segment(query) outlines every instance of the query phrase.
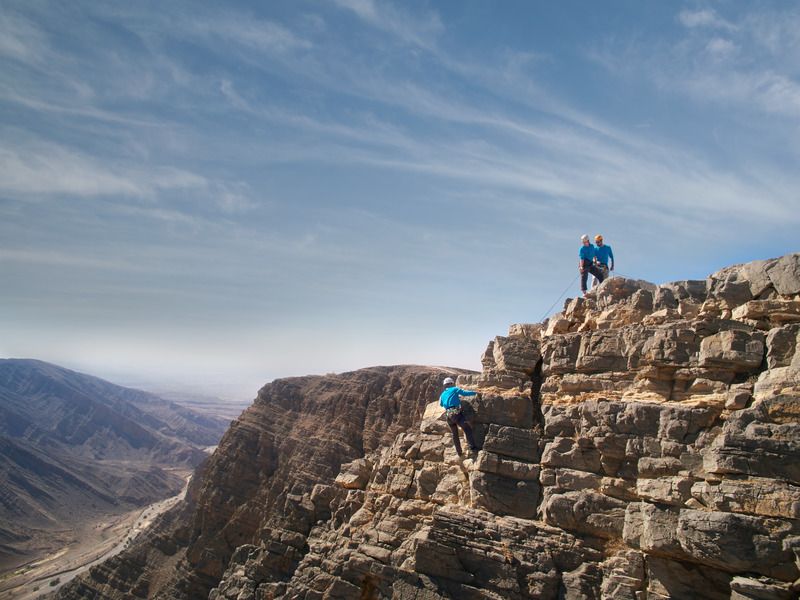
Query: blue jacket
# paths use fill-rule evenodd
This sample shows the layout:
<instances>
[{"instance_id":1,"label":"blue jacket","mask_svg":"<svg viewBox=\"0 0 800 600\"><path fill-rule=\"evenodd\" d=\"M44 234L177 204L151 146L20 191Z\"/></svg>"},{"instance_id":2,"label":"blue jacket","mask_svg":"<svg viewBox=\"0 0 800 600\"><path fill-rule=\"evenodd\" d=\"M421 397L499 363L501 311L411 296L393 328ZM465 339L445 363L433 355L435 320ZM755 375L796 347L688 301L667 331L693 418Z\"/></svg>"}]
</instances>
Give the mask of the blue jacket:
<instances>
[{"instance_id":1,"label":"blue jacket","mask_svg":"<svg viewBox=\"0 0 800 600\"><path fill-rule=\"evenodd\" d=\"M596 254L596 248L591 244L587 245L582 245L579 250L579 260L586 260L592 262Z\"/></svg>"},{"instance_id":2,"label":"blue jacket","mask_svg":"<svg viewBox=\"0 0 800 600\"><path fill-rule=\"evenodd\" d=\"M452 386L447 388L441 393L439 401L441 406L446 409L451 408L458 407L461 403L459 396L473 396L478 394L474 391L463 390L454 386Z\"/></svg>"},{"instance_id":3,"label":"blue jacket","mask_svg":"<svg viewBox=\"0 0 800 600\"><path fill-rule=\"evenodd\" d=\"M595 250L595 255L598 261L599 262L606 265L610 265L609 258L612 263L614 259L612 250L610 246L604 244L603 246L598 246Z\"/></svg>"}]
</instances>

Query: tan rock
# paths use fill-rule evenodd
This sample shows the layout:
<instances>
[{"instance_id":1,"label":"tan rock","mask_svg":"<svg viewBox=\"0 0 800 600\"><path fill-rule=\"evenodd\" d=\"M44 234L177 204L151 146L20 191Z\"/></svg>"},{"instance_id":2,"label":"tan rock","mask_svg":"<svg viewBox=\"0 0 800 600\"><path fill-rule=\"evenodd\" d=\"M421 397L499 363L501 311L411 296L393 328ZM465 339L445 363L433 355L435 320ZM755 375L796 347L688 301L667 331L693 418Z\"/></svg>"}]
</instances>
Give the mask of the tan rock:
<instances>
[{"instance_id":1,"label":"tan rock","mask_svg":"<svg viewBox=\"0 0 800 600\"><path fill-rule=\"evenodd\" d=\"M715 484L703 481L694 483L691 489L691 494L705 505L716 510L766 516L800 519L800 487L784 482L761 478L750 478L746 480L724 480Z\"/></svg>"},{"instance_id":2,"label":"tan rock","mask_svg":"<svg viewBox=\"0 0 800 600\"><path fill-rule=\"evenodd\" d=\"M546 489L542 507L543 516L546 523L569 531L607 539L619 538L622 534L625 516L625 502L592 490L568 491L561 493L555 493L550 490Z\"/></svg>"},{"instance_id":3,"label":"tan rock","mask_svg":"<svg viewBox=\"0 0 800 600\"><path fill-rule=\"evenodd\" d=\"M766 338L767 354L767 365L769 369L790 366L796 361L800 367L800 358L797 351L800 346L800 324L795 324L774 328L769 331Z\"/></svg>"},{"instance_id":4,"label":"tan rock","mask_svg":"<svg viewBox=\"0 0 800 600\"><path fill-rule=\"evenodd\" d=\"M544 337L549 337L554 335L568 333L570 330L573 322L566 318L556 316L550 319L544 333Z\"/></svg>"},{"instance_id":5,"label":"tan rock","mask_svg":"<svg viewBox=\"0 0 800 600\"><path fill-rule=\"evenodd\" d=\"M683 506L691 496L693 479L685 477L663 477L655 479L638 479L636 483L636 493L642 499L663 504L678 506Z\"/></svg>"},{"instance_id":6,"label":"tan rock","mask_svg":"<svg viewBox=\"0 0 800 600\"><path fill-rule=\"evenodd\" d=\"M527 323L522 323L518 324L514 324L510 325L508 335L510 337L516 337L514 336L522 337L534 342L540 342L542 337L543 329L542 324L538 323L533 324Z\"/></svg>"},{"instance_id":7,"label":"tan rock","mask_svg":"<svg viewBox=\"0 0 800 600\"><path fill-rule=\"evenodd\" d=\"M764 335L760 332L750 332L739 330L727 330L703 339L700 348L699 365L706 367L728 367L736 371L745 372L757 368L763 360L765 350Z\"/></svg>"},{"instance_id":8,"label":"tan rock","mask_svg":"<svg viewBox=\"0 0 800 600\"><path fill-rule=\"evenodd\" d=\"M494 361L498 370L522 373L526 375L531 374L541 355L538 341L519 335L505 337L500 335L494 339L493 350Z\"/></svg>"},{"instance_id":9,"label":"tan rock","mask_svg":"<svg viewBox=\"0 0 800 600\"><path fill-rule=\"evenodd\" d=\"M767 274L775 289L780 295L789 296L800 294L800 253L796 253L783 256L766 269Z\"/></svg>"},{"instance_id":10,"label":"tan rock","mask_svg":"<svg viewBox=\"0 0 800 600\"><path fill-rule=\"evenodd\" d=\"M800 299L776 299L772 300L756 300L748 302L734 309L732 316L737 320L756 322L761 328L766 329L788 323L800 322Z\"/></svg>"},{"instance_id":11,"label":"tan rock","mask_svg":"<svg viewBox=\"0 0 800 600\"><path fill-rule=\"evenodd\" d=\"M752 394L753 388L752 384L738 384L730 387L727 393L725 404L725 408L729 410L740 410L746 407L752 398Z\"/></svg>"}]
</instances>

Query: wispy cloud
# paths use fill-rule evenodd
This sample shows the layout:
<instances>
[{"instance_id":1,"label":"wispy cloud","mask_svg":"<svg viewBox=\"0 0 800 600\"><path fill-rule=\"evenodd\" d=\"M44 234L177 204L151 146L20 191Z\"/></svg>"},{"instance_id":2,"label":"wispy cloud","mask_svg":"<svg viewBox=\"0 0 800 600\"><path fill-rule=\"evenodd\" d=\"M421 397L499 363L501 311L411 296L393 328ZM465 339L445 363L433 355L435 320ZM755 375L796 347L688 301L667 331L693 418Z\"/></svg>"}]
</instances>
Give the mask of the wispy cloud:
<instances>
[{"instance_id":1,"label":"wispy cloud","mask_svg":"<svg viewBox=\"0 0 800 600\"><path fill-rule=\"evenodd\" d=\"M262 52L274 52L281 53L298 50L309 50L313 44L308 40L301 37L283 25L267 20L229 14L224 14L213 18L197 18L179 26L179 31L190 34L219 39L227 44L247 47Z\"/></svg>"},{"instance_id":2,"label":"wispy cloud","mask_svg":"<svg viewBox=\"0 0 800 600\"><path fill-rule=\"evenodd\" d=\"M789 9L781 11L746 12L727 19L710 9L680 11L676 17L686 28L686 36L678 41L658 38L620 43L614 42L605 49L592 49L591 57L611 71L630 77L646 77L665 90L685 94L701 104L710 102L746 112L756 111L778 116L800 118L800 81L797 77L797 61L800 57L800 11Z\"/></svg>"},{"instance_id":3,"label":"wispy cloud","mask_svg":"<svg viewBox=\"0 0 800 600\"><path fill-rule=\"evenodd\" d=\"M47 142L36 142L28 144L0 145L0 191L7 194L44 194L90 196L128 196L152 199L158 190L202 188L209 184L204 177L184 170L166 167L147 168L110 165L93 157L87 156L74 149Z\"/></svg>"},{"instance_id":4,"label":"wispy cloud","mask_svg":"<svg viewBox=\"0 0 800 600\"><path fill-rule=\"evenodd\" d=\"M728 57L737 51L737 45L730 41L730 40L718 37L715 37L710 40L706 46L707 51L713 55L723 58Z\"/></svg>"},{"instance_id":5,"label":"wispy cloud","mask_svg":"<svg viewBox=\"0 0 800 600\"><path fill-rule=\"evenodd\" d=\"M721 17L712 9L693 10L685 9L679 12L678 19L685 27L690 28L706 27L718 29L735 30L736 26Z\"/></svg>"},{"instance_id":6,"label":"wispy cloud","mask_svg":"<svg viewBox=\"0 0 800 600\"><path fill-rule=\"evenodd\" d=\"M671 80L672 87L688 92L699 101L714 101L726 104L735 103L744 107L753 107L770 114L795 118L800 118L800 83L785 75L768 71L742 71L714 72L704 71L697 73L688 74L680 81Z\"/></svg>"},{"instance_id":7,"label":"wispy cloud","mask_svg":"<svg viewBox=\"0 0 800 600\"><path fill-rule=\"evenodd\" d=\"M0 56L20 61L26 64L39 64L44 60L45 34L29 20L9 11L3 10L0 13Z\"/></svg>"},{"instance_id":8,"label":"wispy cloud","mask_svg":"<svg viewBox=\"0 0 800 600\"><path fill-rule=\"evenodd\" d=\"M335 4L342 8L351 12L368 24L382 31L392 34L405 43L427 49L433 48L436 44L436 38L442 32L444 28L440 18L435 12L424 11L418 14L413 15L393 4L380 0L334 0Z\"/></svg>"},{"instance_id":9,"label":"wispy cloud","mask_svg":"<svg viewBox=\"0 0 800 600\"><path fill-rule=\"evenodd\" d=\"M2 248L0 252L0 263L18 263L24 265L45 265L59 267L69 267L117 270L135 270L144 271L145 267L136 263L112 259L99 258L95 256L85 256L64 253L63 251L29 250Z\"/></svg>"}]
</instances>

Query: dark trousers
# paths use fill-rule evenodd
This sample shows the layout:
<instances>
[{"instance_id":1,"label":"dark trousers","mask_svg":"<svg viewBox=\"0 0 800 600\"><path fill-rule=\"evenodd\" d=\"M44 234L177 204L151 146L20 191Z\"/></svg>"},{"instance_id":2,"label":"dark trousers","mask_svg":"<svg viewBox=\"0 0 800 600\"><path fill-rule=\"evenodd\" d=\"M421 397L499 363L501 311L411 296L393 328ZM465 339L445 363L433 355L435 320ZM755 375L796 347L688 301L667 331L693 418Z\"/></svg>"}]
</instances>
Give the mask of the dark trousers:
<instances>
[{"instance_id":1,"label":"dark trousers","mask_svg":"<svg viewBox=\"0 0 800 600\"><path fill-rule=\"evenodd\" d=\"M475 443L471 426L467 422L463 412L448 418L447 422L451 430L452 435L455 448L460 457L462 454L462 449L459 437L458 426L462 428L466 437L470 450L477 450L477 446Z\"/></svg>"},{"instance_id":2,"label":"dark trousers","mask_svg":"<svg viewBox=\"0 0 800 600\"><path fill-rule=\"evenodd\" d=\"M601 284L604 279L604 275L602 270L591 262L587 260L582 260L581 287L581 292L587 292L587 283L588 275L592 274Z\"/></svg>"}]
</instances>

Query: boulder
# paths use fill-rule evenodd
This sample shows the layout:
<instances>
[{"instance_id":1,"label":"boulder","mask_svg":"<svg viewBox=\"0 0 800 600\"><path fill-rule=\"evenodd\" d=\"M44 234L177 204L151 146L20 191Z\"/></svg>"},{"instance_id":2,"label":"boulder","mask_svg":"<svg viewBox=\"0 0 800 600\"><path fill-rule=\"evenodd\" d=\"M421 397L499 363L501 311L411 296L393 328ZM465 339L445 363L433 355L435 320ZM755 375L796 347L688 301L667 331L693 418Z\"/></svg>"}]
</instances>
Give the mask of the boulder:
<instances>
[{"instance_id":1,"label":"boulder","mask_svg":"<svg viewBox=\"0 0 800 600\"><path fill-rule=\"evenodd\" d=\"M800 543L796 537L799 530L796 522L779 519L759 518L740 514L671 508L667 509L648 503L629 504L625 516L623 536L627 544L643 550L676 560L687 561L727 572L754 572L785 581L794 581L799 575L792 548Z\"/></svg>"},{"instance_id":2,"label":"boulder","mask_svg":"<svg viewBox=\"0 0 800 600\"><path fill-rule=\"evenodd\" d=\"M496 454L529 462L536 462L539 457L539 436L534 430L515 427L501 426L493 423L489 427L483 443L483 449Z\"/></svg>"},{"instance_id":3,"label":"boulder","mask_svg":"<svg viewBox=\"0 0 800 600\"><path fill-rule=\"evenodd\" d=\"M792 589L791 585L765 577L756 578L737 576L732 578L730 585L731 593L730 600L792 600L797 598L797 591Z\"/></svg>"},{"instance_id":4,"label":"boulder","mask_svg":"<svg viewBox=\"0 0 800 600\"><path fill-rule=\"evenodd\" d=\"M724 306L731 308L738 306L752 299L752 294L749 282L742 279L741 266L734 266L714 274L709 278L710 284L710 289L712 297L722 302Z\"/></svg>"},{"instance_id":5,"label":"boulder","mask_svg":"<svg viewBox=\"0 0 800 600\"><path fill-rule=\"evenodd\" d=\"M652 303L652 296L656 291L656 286L649 282L642 280L636 280L618 276L607 278L596 289L596 300L598 308L603 309L611 305L620 303L631 298L641 290L649 292Z\"/></svg>"},{"instance_id":6,"label":"boulder","mask_svg":"<svg viewBox=\"0 0 800 600\"><path fill-rule=\"evenodd\" d=\"M569 468L596 473L601 473L601 459L600 452L591 445L585 445L571 438L559 437L546 444L540 461L543 466Z\"/></svg>"},{"instance_id":7,"label":"boulder","mask_svg":"<svg viewBox=\"0 0 800 600\"><path fill-rule=\"evenodd\" d=\"M533 405L530 396L513 395L505 396L490 394L482 394L476 397L471 397L462 404L468 403L474 411L473 422L481 424L493 424L528 429L533 426Z\"/></svg>"},{"instance_id":8,"label":"boulder","mask_svg":"<svg viewBox=\"0 0 800 600\"><path fill-rule=\"evenodd\" d=\"M767 271L777 262L777 259L765 260L753 261L740 266L739 271L742 279L749 284L751 293L753 298L758 298L774 286L770 279Z\"/></svg>"},{"instance_id":9,"label":"boulder","mask_svg":"<svg viewBox=\"0 0 800 600\"><path fill-rule=\"evenodd\" d=\"M749 409L733 412L704 455L704 467L707 472L722 475L732 474L779 479L800 486L800 421L797 412L800 407L796 396L781 395L759 400Z\"/></svg>"},{"instance_id":10,"label":"boulder","mask_svg":"<svg viewBox=\"0 0 800 600\"><path fill-rule=\"evenodd\" d=\"M769 369L790 366L793 362L797 354L798 344L800 340L800 324L794 324L774 328L769 331L766 337L766 351L767 365ZM800 363L800 357L797 362Z\"/></svg>"},{"instance_id":11,"label":"boulder","mask_svg":"<svg viewBox=\"0 0 800 600\"><path fill-rule=\"evenodd\" d=\"M707 280L684 280L665 284L661 286L672 291L675 298L680 301L691 300L701 304L708 297L709 283Z\"/></svg>"},{"instance_id":12,"label":"boulder","mask_svg":"<svg viewBox=\"0 0 800 600\"><path fill-rule=\"evenodd\" d=\"M562 335L554 335L547 338L542 348L542 354L544 359L542 372L545 377L552 375L572 372L575 370L575 366L581 346L582 335L575 333Z\"/></svg>"},{"instance_id":13,"label":"boulder","mask_svg":"<svg viewBox=\"0 0 800 600\"><path fill-rule=\"evenodd\" d=\"M785 394L792 395L796 395L800 394L800 359L796 352L792 365L785 367L777 367L762 372L754 385L753 395L757 401L766 400L775 396Z\"/></svg>"},{"instance_id":14,"label":"boulder","mask_svg":"<svg viewBox=\"0 0 800 600\"><path fill-rule=\"evenodd\" d=\"M502 371L508 371L531 375L541 355L538 342L518 334L518 336L499 336L495 338L492 351L496 368Z\"/></svg>"},{"instance_id":15,"label":"boulder","mask_svg":"<svg viewBox=\"0 0 800 600\"><path fill-rule=\"evenodd\" d=\"M759 367L764 357L765 346L763 333L757 331L749 332L738 330L726 330L703 339L700 346L699 365L707 367L726 367L738 372L745 372L753 370Z\"/></svg>"},{"instance_id":16,"label":"boulder","mask_svg":"<svg viewBox=\"0 0 800 600\"><path fill-rule=\"evenodd\" d=\"M760 516L777 517L800 520L800 487L786 482L763 478L749 478L744 480L730 479L715 482L697 481L691 488L691 495L705 506L718 511L735 512Z\"/></svg>"},{"instance_id":17,"label":"boulder","mask_svg":"<svg viewBox=\"0 0 800 600\"><path fill-rule=\"evenodd\" d=\"M628 364L623 341L616 332L606 331L599 331L586 334L582 336L575 368L580 372L622 371L626 369Z\"/></svg>"},{"instance_id":18,"label":"boulder","mask_svg":"<svg viewBox=\"0 0 800 600\"><path fill-rule=\"evenodd\" d=\"M796 253L783 256L773 264L767 268L767 274L775 289L778 293L784 296L788 296L800 294L800 253Z\"/></svg>"},{"instance_id":19,"label":"boulder","mask_svg":"<svg viewBox=\"0 0 800 600\"><path fill-rule=\"evenodd\" d=\"M542 507L543 516L546 523L573 532L608 539L621 538L625 521L626 502L618 499L609 497L599 492L592 490L571 491L556 493L546 489Z\"/></svg>"},{"instance_id":20,"label":"boulder","mask_svg":"<svg viewBox=\"0 0 800 600\"><path fill-rule=\"evenodd\" d=\"M567 469L543 469L540 478L540 482L545 486L557 492L571 491L580 491L590 489L599 489L603 478L599 475L582 471Z\"/></svg>"},{"instance_id":21,"label":"boulder","mask_svg":"<svg viewBox=\"0 0 800 600\"><path fill-rule=\"evenodd\" d=\"M420 430L424 433L433 434L437 433L442 434L447 433L449 429L444 416L444 410L437 400L426 404L420 425Z\"/></svg>"},{"instance_id":22,"label":"boulder","mask_svg":"<svg viewBox=\"0 0 800 600\"><path fill-rule=\"evenodd\" d=\"M625 550L617 554L610 556L602 563L603 575L603 580L601 588L601 598L608 599L629 599L634 600L640 596L645 584L645 566L644 555L640 552L629 550Z\"/></svg>"},{"instance_id":23,"label":"boulder","mask_svg":"<svg viewBox=\"0 0 800 600\"><path fill-rule=\"evenodd\" d=\"M496 368L496 362L494 358L494 349L495 341L491 340L488 344L486 349L483 354L481 358L481 362L483 370L492 369Z\"/></svg>"},{"instance_id":24,"label":"boulder","mask_svg":"<svg viewBox=\"0 0 800 600\"><path fill-rule=\"evenodd\" d=\"M487 473L491 473L512 479L531 481L538 481L539 475L539 466L531 463L515 460L490 452L483 450L478 453L475 463L475 468L480 471Z\"/></svg>"},{"instance_id":25,"label":"boulder","mask_svg":"<svg viewBox=\"0 0 800 600\"><path fill-rule=\"evenodd\" d=\"M745 408L752 398L753 384L741 384L731 385L727 392L725 407L728 410L739 410Z\"/></svg>"},{"instance_id":26,"label":"boulder","mask_svg":"<svg viewBox=\"0 0 800 600\"><path fill-rule=\"evenodd\" d=\"M688 328L659 328L651 330L647 340L642 347L640 364L644 365L665 366L673 366L688 365L692 356L700 350L700 340L694 329Z\"/></svg>"},{"instance_id":27,"label":"boulder","mask_svg":"<svg viewBox=\"0 0 800 600\"><path fill-rule=\"evenodd\" d=\"M787 299L757 300L746 303L732 310L732 318L751 324L760 329L767 329L787 323L793 323L800 322L800 299Z\"/></svg>"},{"instance_id":28,"label":"boulder","mask_svg":"<svg viewBox=\"0 0 800 600\"><path fill-rule=\"evenodd\" d=\"M646 562L646 599L652 600L690 599L695 600L729 600L731 592L730 584L731 580L731 575L721 570L690 563L654 556L649 556Z\"/></svg>"},{"instance_id":29,"label":"boulder","mask_svg":"<svg viewBox=\"0 0 800 600\"><path fill-rule=\"evenodd\" d=\"M678 302L672 289L660 285L656 290L653 300L653 310L670 309L678 309Z\"/></svg>"},{"instance_id":30,"label":"boulder","mask_svg":"<svg viewBox=\"0 0 800 600\"><path fill-rule=\"evenodd\" d=\"M508 335L510 337L522 337L527 339L532 342L540 342L544 328L541 323L529 324L531 323L519 323L510 325Z\"/></svg>"},{"instance_id":31,"label":"boulder","mask_svg":"<svg viewBox=\"0 0 800 600\"><path fill-rule=\"evenodd\" d=\"M662 504L677 506L683 506L692 495L692 489L693 479L686 477L675 476L671 477L663 477L655 479L638 479L636 483L636 494L642 499Z\"/></svg>"},{"instance_id":32,"label":"boulder","mask_svg":"<svg viewBox=\"0 0 800 600\"><path fill-rule=\"evenodd\" d=\"M509 515L521 518L532 518L536 515L539 492L539 485L538 481L511 478L496 474L473 470L470 474L470 487L472 495L472 507L484 509L499 515Z\"/></svg>"}]
</instances>

